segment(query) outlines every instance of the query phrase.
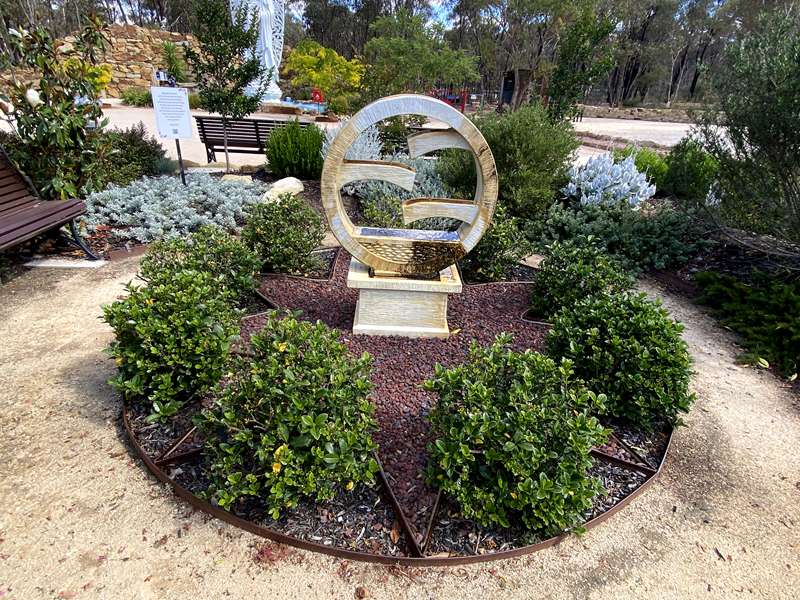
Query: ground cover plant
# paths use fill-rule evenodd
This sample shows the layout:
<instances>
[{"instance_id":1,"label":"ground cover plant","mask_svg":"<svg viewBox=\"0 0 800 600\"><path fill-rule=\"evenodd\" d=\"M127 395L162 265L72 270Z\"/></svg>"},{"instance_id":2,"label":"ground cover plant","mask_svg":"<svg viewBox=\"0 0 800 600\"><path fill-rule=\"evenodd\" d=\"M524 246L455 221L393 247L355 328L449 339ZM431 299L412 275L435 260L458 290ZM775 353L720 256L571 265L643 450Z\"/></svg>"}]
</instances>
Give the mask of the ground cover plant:
<instances>
[{"instance_id":1,"label":"ground cover plant","mask_svg":"<svg viewBox=\"0 0 800 600\"><path fill-rule=\"evenodd\" d=\"M590 449L606 440L607 432L592 414L602 411L604 398L586 389L573 374L573 366L569 360L560 362L533 351L515 352L509 349L510 337L504 334L488 347L472 346L467 363L447 369L437 364L435 375L424 383L426 389L437 394L438 399L429 416L435 441L429 445L428 483L441 489L456 502L465 516L485 526L510 527L512 520L520 519L527 529L545 535L551 535L576 526L603 486L587 473L593 462Z\"/></svg>"},{"instance_id":2,"label":"ground cover plant","mask_svg":"<svg viewBox=\"0 0 800 600\"><path fill-rule=\"evenodd\" d=\"M240 500L255 497L263 501L269 514L275 519L307 496L319 501L333 498L338 489L352 490L360 484L373 485L379 468L372 454L377 448L371 437L377 426L374 416L374 407L369 400L371 359L367 354L357 357L350 356L338 333L320 322L310 323L272 312L262 332L251 338L253 357L235 359L231 372L211 409L204 411L197 423L206 435L205 451L210 461L208 498L229 511Z\"/></svg>"},{"instance_id":3,"label":"ground cover plant","mask_svg":"<svg viewBox=\"0 0 800 600\"><path fill-rule=\"evenodd\" d=\"M116 362L118 374L109 381L128 400L152 407L151 420L166 419L176 414L185 403L197 400L220 380L227 360L231 344L238 334L238 314L219 291L218 285L211 274L201 271L177 270L144 286L129 283L126 287L128 294L124 299L103 307L104 320L114 329L115 337L108 351Z\"/></svg>"},{"instance_id":4,"label":"ground cover plant","mask_svg":"<svg viewBox=\"0 0 800 600\"><path fill-rule=\"evenodd\" d=\"M276 129L270 134L266 147L266 154L269 170L278 177L295 177L301 179L319 179L322 170L323 160L322 150L326 135L315 125L309 125L303 128L295 119Z\"/></svg>"},{"instance_id":5,"label":"ground cover plant","mask_svg":"<svg viewBox=\"0 0 800 600\"><path fill-rule=\"evenodd\" d=\"M140 277L150 283L171 278L175 270L190 270L208 273L219 289L219 293L235 301L241 301L253 293L259 284L256 277L261 267L261 261L257 255L241 241L221 228L213 225L206 225L187 236L157 241L152 244L140 264Z\"/></svg>"},{"instance_id":6,"label":"ground cover plant","mask_svg":"<svg viewBox=\"0 0 800 600\"><path fill-rule=\"evenodd\" d=\"M568 170L578 143L570 124L565 121L554 122L549 116L547 110L535 104L525 106L514 112L500 115L496 114L475 118L474 122L487 141L494 157L500 182L499 202L508 209L510 215L523 218L538 218L552 202L558 191L568 182ZM472 198L475 190L475 168L472 156L465 151L452 150L443 152L438 165L442 179L453 191L453 197Z\"/></svg>"},{"instance_id":7,"label":"ground cover plant","mask_svg":"<svg viewBox=\"0 0 800 600\"><path fill-rule=\"evenodd\" d=\"M634 280L619 263L607 255L595 242L594 238L589 238L557 242L546 248L546 255L535 278L532 294L532 309L536 314L549 317L566 307L571 307L577 302L590 295L612 293L625 291L633 287Z\"/></svg>"},{"instance_id":8,"label":"ground cover plant","mask_svg":"<svg viewBox=\"0 0 800 600\"><path fill-rule=\"evenodd\" d=\"M628 156L616 163L612 155L605 153L589 159L585 164L572 166L569 173L570 180L562 192L568 198L573 199L582 205L604 205L613 206L624 202L632 207L636 207L653 196L656 190L655 186L648 183L647 176L636 167L634 156Z\"/></svg>"},{"instance_id":9,"label":"ground cover plant","mask_svg":"<svg viewBox=\"0 0 800 600\"><path fill-rule=\"evenodd\" d=\"M112 185L102 192L92 194L86 198L87 214L81 219L89 232L93 233L104 227L111 227L110 235L115 241L146 243L159 239L185 235L205 225L214 224L228 231L236 231L243 225L247 207L258 202L267 188L263 184L256 182L225 181L202 173L188 175L186 187L175 177L143 178L124 187Z\"/></svg>"},{"instance_id":10,"label":"ground cover plant","mask_svg":"<svg viewBox=\"0 0 800 600\"><path fill-rule=\"evenodd\" d=\"M262 262L262 269L266 272L276 272L301 274L317 266L317 259L310 253L321 244L325 234L325 226L321 217L303 198L290 194L285 194L273 201L256 204L248 212L247 221L242 231L242 241L252 249Z\"/></svg>"},{"instance_id":11,"label":"ground cover plant","mask_svg":"<svg viewBox=\"0 0 800 600\"><path fill-rule=\"evenodd\" d=\"M672 320L659 303L648 300L644 294L628 293L591 295L556 314L547 342L548 354L573 360L576 375L591 388L602 392L608 397L600 413L626 419L639 426L652 427L664 421L677 424L681 413L687 412L695 397L687 390L691 371L687 346L681 338L682 325Z\"/></svg>"},{"instance_id":12,"label":"ground cover plant","mask_svg":"<svg viewBox=\"0 0 800 600\"><path fill-rule=\"evenodd\" d=\"M739 334L746 349L743 360L766 367L773 366L782 375L791 379L796 378L800 361L800 280L795 276L783 273L771 274L755 271L751 277L751 281L745 282L732 276L715 272L700 272L695 275L694 281L702 290L701 301L715 309L723 324Z\"/></svg>"}]
</instances>

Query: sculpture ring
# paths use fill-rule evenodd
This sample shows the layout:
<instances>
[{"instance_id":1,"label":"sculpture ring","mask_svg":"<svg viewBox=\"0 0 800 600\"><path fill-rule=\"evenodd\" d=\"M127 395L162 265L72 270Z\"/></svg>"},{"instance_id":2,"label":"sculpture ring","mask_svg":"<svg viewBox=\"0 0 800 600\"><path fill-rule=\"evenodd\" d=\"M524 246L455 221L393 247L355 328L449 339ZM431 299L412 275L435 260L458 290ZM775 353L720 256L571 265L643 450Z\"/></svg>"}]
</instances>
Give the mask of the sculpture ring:
<instances>
[{"instance_id":1,"label":"sculpture ring","mask_svg":"<svg viewBox=\"0 0 800 600\"><path fill-rule=\"evenodd\" d=\"M404 275L435 273L460 259L475 246L489 227L495 208L498 192L497 171L492 153L482 134L466 116L448 104L432 97L409 94L403 94L382 98L363 108L344 124L329 147L321 176L322 204L331 230L340 243L354 258L382 273ZM461 221L456 231L440 231L363 227L354 225L346 214L341 196L341 187L351 182L362 180L379 180L391 182L409 191L414 187L415 171L399 162L352 160L346 158L347 151L365 129L388 118L402 115L421 115L446 123L449 129L435 129L414 134L408 137L409 154L413 159L447 147L469 150L474 158L477 176L474 200L435 198L413 198L402 202L403 219L406 224L428 217L444 217Z\"/></svg>"}]
</instances>

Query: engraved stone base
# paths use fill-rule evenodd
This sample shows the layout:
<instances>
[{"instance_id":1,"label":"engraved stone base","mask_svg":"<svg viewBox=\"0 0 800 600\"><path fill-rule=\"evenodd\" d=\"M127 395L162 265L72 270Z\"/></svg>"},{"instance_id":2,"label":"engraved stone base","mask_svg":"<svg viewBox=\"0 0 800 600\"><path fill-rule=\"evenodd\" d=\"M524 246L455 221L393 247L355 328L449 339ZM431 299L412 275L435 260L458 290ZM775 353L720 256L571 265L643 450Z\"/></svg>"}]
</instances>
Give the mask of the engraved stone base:
<instances>
[{"instance_id":1,"label":"engraved stone base","mask_svg":"<svg viewBox=\"0 0 800 600\"><path fill-rule=\"evenodd\" d=\"M462 284L458 271L454 265L441 270L438 279L430 280L412 279L396 276L380 276L370 277L367 266L354 258L351 262L347 280L348 287L359 289L359 295L353 327L353 334L413 337L418 338L426 337L446 339L450 336L447 320L447 308L448 294L462 292Z\"/></svg>"}]
</instances>

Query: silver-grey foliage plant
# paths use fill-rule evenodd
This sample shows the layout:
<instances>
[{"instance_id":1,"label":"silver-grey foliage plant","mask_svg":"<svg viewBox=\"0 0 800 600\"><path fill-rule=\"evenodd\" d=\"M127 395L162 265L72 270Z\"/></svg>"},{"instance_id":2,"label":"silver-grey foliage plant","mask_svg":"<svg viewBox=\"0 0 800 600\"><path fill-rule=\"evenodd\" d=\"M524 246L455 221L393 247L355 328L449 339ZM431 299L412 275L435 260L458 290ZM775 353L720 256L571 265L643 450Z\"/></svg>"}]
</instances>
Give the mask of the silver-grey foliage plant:
<instances>
[{"instance_id":1,"label":"silver-grey foliage plant","mask_svg":"<svg viewBox=\"0 0 800 600\"><path fill-rule=\"evenodd\" d=\"M185 235L204 225L214 224L231 232L238 231L245 219L245 208L258 201L267 189L264 184L257 182L248 183L222 180L203 173L188 175L185 187L177 177L142 178L125 187L109 186L105 191L92 194L86 199L87 214L82 220L90 234L100 226L113 226L113 234L117 240L143 243Z\"/></svg>"},{"instance_id":2,"label":"silver-grey foliage plant","mask_svg":"<svg viewBox=\"0 0 800 600\"><path fill-rule=\"evenodd\" d=\"M629 156L616 164L611 154L607 153L589 159L584 165L572 167L570 171L570 181L562 191L568 197L576 198L584 205L615 205L624 203L634 208L654 195L656 187L648 183L647 176L636 168L633 156Z\"/></svg>"}]
</instances>

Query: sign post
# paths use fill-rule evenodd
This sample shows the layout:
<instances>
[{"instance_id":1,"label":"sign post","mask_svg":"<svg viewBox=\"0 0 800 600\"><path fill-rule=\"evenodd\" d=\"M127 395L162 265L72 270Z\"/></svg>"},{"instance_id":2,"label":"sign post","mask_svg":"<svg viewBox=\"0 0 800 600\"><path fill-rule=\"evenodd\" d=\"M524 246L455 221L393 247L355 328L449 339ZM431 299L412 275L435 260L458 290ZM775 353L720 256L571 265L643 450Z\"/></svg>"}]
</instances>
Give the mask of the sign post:
<instances>
[{"instance_id":1,"label":"sign post","mask_svg":"<svg viewBox=\"0 0 800 600\"><path fill-rule=\"evenodd\" d=\"M153 86L151 91L157 126L160 137L175 140L182 182L186 186L185 173L179 139L189 139L193 136L187 88L157 87Z\"/></svg>"}]
</instances>

